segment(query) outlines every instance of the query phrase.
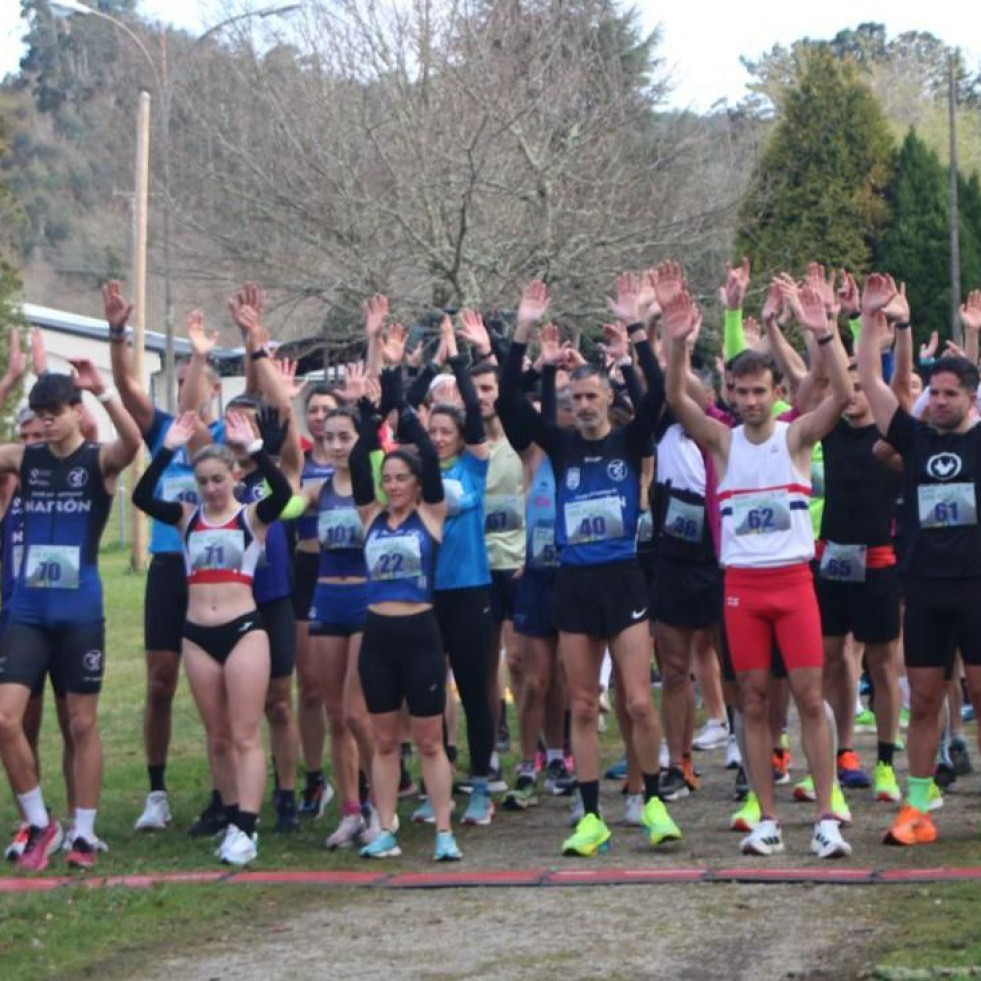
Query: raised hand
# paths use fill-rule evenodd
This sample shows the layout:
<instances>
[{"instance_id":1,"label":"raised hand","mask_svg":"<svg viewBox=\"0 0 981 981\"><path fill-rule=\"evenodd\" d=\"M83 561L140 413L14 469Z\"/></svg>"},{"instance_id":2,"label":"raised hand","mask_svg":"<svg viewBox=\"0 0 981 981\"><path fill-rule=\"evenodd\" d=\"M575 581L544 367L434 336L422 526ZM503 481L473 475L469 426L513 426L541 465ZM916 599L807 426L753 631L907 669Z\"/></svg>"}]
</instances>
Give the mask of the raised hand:
<instances>
[{"instance_id":1,"label":"raised hand","mask_svg":"<svg viewBox=\"0 0 981 981\"><path fill-rule=\"evenodd\" d=\"M670 340L675 343L685 343L694 333L698 319L697 307L691 297L686 291L682 290L673 297L670 301L663 305L662 312L665 331Z\"/></svg>"},{"instance_id":2,"label":"raised hand","mask_svg":"<svg viewBox=\"0 0 981 981\"><path fill-rule=\"evenodd\" d=\"M898 291L891 276L872 272L866 280L862 294L861 301L862 313L868 315L884 310L896 295Z\"/></svg>"},{"instance_id":3,"label":"raised hand","mask_svg":"<svg viewBox=\"0 0 981 981\"><path fill-rule=\"evenodd\" d=\"M830 270L826 276L824 267L820 263L813 262L808 264L805 279L806 285L814 289L820 294L825 307L826 315L837 317L839 309L835 289L835 282L836 274L834 269Z\"/></svg>"},{"instance_id":4,"label":"raised hand","mask_svg":"<svg viewBox=\"0 0 981 981\"><path fill-rule=\"evenodd\" d=\"M238 326L246 341L262 328L261 319L261 296L258 300L256 296L258 292L253 284L246 284L240 291L229 298L228 307L232 320ZM258 302L260 306L254 306L250 299L254 302Z\"/></svg>"},{"instance_id":5,"label":"raised hand","mask_svg":"<svg viewBox=\"0 0 981 981\"><path fill-rule=\"evenodd\" d=\"M524 287L519 304L517 314L518 323L525 326L533 325L541 320L547 310L549 303L548 291L546 286L541 280L533 280Z\"/></svg>"},{"instance_id":6,"label":"raised hand","mask_svg":"<svg viewBox=\"0 0 981 981\"><path fill-rule=\"evenodd\" d=\"M79 390L90 392L97 396L105 392L105 386L101 374L91 360L85 358L71 359L67 360L72 367L72 381Z\"/></svg>"},{"instance_id":7,"label":"raised hand","mask_svg":"<svg viewBox=\"0 0 981 981\"><path fill-rule=\"evenodd\" d=\"M365 330L369 341L378 338L389 312L389 302L387 296L380 294L375 294L365 302Z\"/></svg>"},{"instance_id":8,"label":"raised hand","mask_svg":"<svg viewBox=\"0 0 981 981\"><path fill-rule=\"evenodd\" d=\"M776 282L772 282L767 292L761 314L764 324L768 324L777 320L783 308L783 295L780 288Z\"/></svg>"},{"instance_id":9,"label":"raised hand","mask_svg":"<svg viewBox=\"0 0 981 981\"><path fill-rule=\"evenodd\" d=\"M657 301L661 308L663 317L665 306L685 290L685 280L683 270L680 264L670 259L659 264L655 269L656 278L655 289Z\"/></svg>"},{"instance_id":10,"label":"raised hand","mask_svg":"<svg viewBox=\"0 0 981 981\"><path fill-rule=\"evenodd\" d=\"M261 406L256 415L256 424L264 444L264 448L269 455L275 457L279 456L285 441L290 421L288 416L282 422L276 407L266 403Z\"/></svg>"},{"instance_id":11,"label":"raised hand","mask_svg":"<svg viewBox=\"0 0 981 981\"><path fill-rule=\"evenodd\" d=\"M842 270L840 283L837 293L840 309L846 317L851 318L857 317L861 312L861 295L856 280L849 272Z\"/></svg>"},{"instance_id":12,"label":"raised hand","mask_svg":"<svg viewBox=\"0 0 981 981\"><path fill-rule=\"evenodd\" d=\"M490 336L479 312L469 308L460 309L459 317L461 325L461 333L464 339L477 350L480 355L484 356L491 353L492 348Z\"/></svg>"},{"instance_id":13,"label":"raised hand","mask_svg":"<svg viewBox=\"0 0 981 981\"><path fill-rule=\"evenodd\" d=\"M305 386L302 379L298 381L296 377L299 362L289 359L271 359L274 367L278 372L290 400L297 398L302 392Z\"/></svg>"},{"instance_id":14,"label":"raised hand","mask_svg":"<svg viewBox=\"0 0 981 981\"><path fill-rule=\"evenodd\" d=\"M945 349L943 353L945 357L954 357L967 358L966 350L952 340L947 339L945 342Z\"/></svg>"},{"instance_id":15,"label":"raised hand","mask_svg":"<svg viewBox=\"0 0 981 981\"><path fill-rule=\"evenodd\" d=\"M910 309L906 294L906 287L905 282L901 282L895 295L882 311L886 314L888 320L894 323L910 323Z\"/></svg>"},{"instance_id":16,"label":"raised hand","mask_svg":"<svg viewBox=\"0 0 981 981\"><path fill-rule=\"evenodd\" d=\"M560 335L558 327L553 323L549 323L542 326L538 334L538 343L540 354L540 361L543 366L557 366L563 361L563 352L560 342Z\"/></svg>"},{"instance_id":17,"label":"raised hand","mask_svg":"<svg viewBox=\"0 0 981 981\"><path fill-rule=\"evenodd\" d=\"M14 326L10 331L8 362L6 373L11 382L15 383L27 373L27 359L21 348L19 331Z\"/></svg>"},{"instance_id":18,"label":"raised hand","mask_svg":"<svg viewBox=\"0 0 981 981\"><path fill-rule=\"evenodd\" d=\"M458 351L455 332L452 320L449 315L444 315L440 324L441 346L444 352L444 362L457 356Z\"/></svg>"},{"instance_id":19,"label":"raised hand","mask_svg":"<svg viewBox=\"0 0 981 981\"><path fill-rule=\"evenodd\" d=\"M938 331L932 331L928 343L920 345L919 354L920 361L930 361L935 358L939 343L939 338Z\"/></svg>"},{"instance_id":20,"label":"raised hand","mask_svg":"<svg viewBox=\"0 0 981 981\"><path fill-rule=\"evenodd\" d=\"M634 273L623 273L616 280L616 298L607 298L608 307L617 319L626 324L632 324L638 321L638 302L642 287L641 277Z\"/></svg>"},{"instance_id":21,"label":"raised hand","mask_svg":"<svg viewBox=\"0 0 981 981\"><path fill-rule=\"evenodd\" d=\"M750 263L748 257L743 257L741 264L734 268L727 260L726 265L726 276L724 285L720 289L720 299L724 307L731 310L742 309L750 280Z\"/></svg>"},{"instance_id":22,"label":"raised hand","mask_svg":"<svg viewBox=\"0 0 981 981\"><path fill-rule=\"evenodd\" d=\"M401 323L393 323L388 327L382 347L382 354L384 362L387 366L398 366L403 361L408 334L406 329Z\"/></svg>"},{"instance_id":23,"label":"raised hand","mask_svg":"<svg viewBox=\"0 0 981 981\"><path fill-rule=\"evenodd\" d=\"M48 370L47 353L42 333L39 327L32 326L30 333L30 340L32 367L32 371L35 376L40 377Z\"/></svg>"},{"instance_id":24,"label":"raised hand","mask_svg":"<svg viewBox=\"0 0 981 981\"><path fill-rule=\"evenodd\" d=\"M629 341L626 329L621 322L602 324L604 342L600 346L610 360L618 362L630 356Z\"/></svg>"},{"instance_id":25,"label":"raised hand","mask_svg":"<svg viewBox=\"0 0 981 981\"><path fill-rule=\"evenodd\" d=\"M798 321L802 327L814 334L825 335L828 331L828 319L823 292L822 290L807 284L799 293L799 302L800 312L798 316Z\"/></svg>"},{"instance_id":26,"label":"raised hand","mask_svg":"<svg viewBox=\"0 0 981 981\"><path fill-rule=\"evenodd\" d=\"M800 322L802 318L800 295L800 286L786 273L780 273L771 281L780 295L783 308L788 315Z\"/></svg>"},{"instance_id":27,"label":"raised hand","mask_svg":"<svg viewBox=\"0 0 981 981\"><path fill-rule=\"evenodd\" d=\"M981 329L981 290L974 290L969 292L965 302L959 309L959 315L965 331L976 333Z\"/></svg>"},{"instance_id":28,"label":"raised hand","mask_svg":"<svg viewBox=\"0 0 981 981\"><path fill-rule=\"evenodd\" d=\"M335 391L340 399L346 402L352 403L356 402L366 394L368 376L366 366L361 361L344 365L344 385Z\"/></svg>"},{"instance_id":29,"label":"raised hand","mask_svg":"<svg viewBox=\"0 0 981 981\"><path fill-rule=\"evenodd\" d=\"M186 445L194 434L196 427L196 416L194 412L185 412L175 418L166 433L163 445L166 449L175 450Z\"/></svg>"},{"instance_id":30,"label":"raised hand","mask_svg":"<svg viewBox=\"0 0 981 981\"><path fill-rule=\"evenodd\" d=\"M759 348L762 338L762 330L758 321L751 317L745 317L743 321L743 329L746 342L749 348L754 349Z\"/></svg>"},{"instance_id":31,"label":"raised hand","mask_svg":"<svg viewBox=\"0 0 981 981\"><path fill-rule=\"evenodd\" d=\"M586 359L571 341L567 341L562 344L561 349L562 359L560 363L560 367L567 371L571 372L587 364Z\"/></svg>"},{"instance_id":32,"label":"raised hand","mask_svg":"<svg viewBox=\"0 0 981 981\"><path fill-rule=\"evenodd\" d=\"M225 442L231 445L243 448L248 447L256 438L256 433L249 418L243 414L233 410L226 413L225 418Z\"/></svg>"},{"instance_id":33,"label":"raised hand","mask_svg":"<svg viewBox=\"0 0 981 981\"><path fill-rule=\"evenodd\" d=\"M127 303L122 294L120 281L110 280L102 288L105 317L110 329L119 330L124 328L133 309L133 305Z\"/></svg>"},{"instance_id":34,"label":"raised hand","mask_svg":"<svg viewBox=\"0 0 981 981\"><path fill-rule=\"evenodd\" d=\"M188 315L186 323L187 334L194 356L203 359L207 359L219 340L219 331L206 332L205 327L204 314L199 310L192 310Z\"/></svg>"},{"instance_id":35,"label":"raised hand","mask_svg":"<svg viewBox=\"0 0 981 981\"><path fill-rule=\"evenodd\" d=\"M661 316L661 308L657 298L658 272L655 267L642 272L640 279L640 289L637 299L637 314L638 318L649 324Z\"/></svg>"}]
</instances>

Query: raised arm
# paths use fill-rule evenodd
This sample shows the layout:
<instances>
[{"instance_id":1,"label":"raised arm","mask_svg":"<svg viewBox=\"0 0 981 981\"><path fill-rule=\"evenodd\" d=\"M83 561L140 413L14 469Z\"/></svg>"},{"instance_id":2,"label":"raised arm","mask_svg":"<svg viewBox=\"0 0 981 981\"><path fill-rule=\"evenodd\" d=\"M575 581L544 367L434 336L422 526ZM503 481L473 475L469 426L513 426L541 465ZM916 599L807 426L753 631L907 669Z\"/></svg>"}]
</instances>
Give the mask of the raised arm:
<instances>
[{"instance_id":1,"label":"raised arm","mask_svg":"<svg viewBox=\"0 0 981 981\"><path fill-rule=\"evenodd\" d=\"M720 301L724 310L723 356L727 362L747 348L747 344L743 328L743 308L750 280L750 264L747 257L743 257L742 262L738 267L733 267L727 260L725 281L719 291Z\"/></svg>"},{"instance_id":2,"label":"raised arm","mask_svg":"<svg viewBox=\"0 0 981 981\"><path fill-rule=\"evenodd\" d=\"M120 282L113 280L104 285L102 289L105 315L108 325L111 364L113 381L125 409L135 421L142 435L148 432L154 420L154 404L142 384L142 379L137 378L130 354L126 333L126 324L134 307L123 298Z\"/></svg>"},{"instance_id":3,"label":"raised arm","mask_svg":"<svg viewBox=\"0 0 981 981\"><path fill-rule=\"evenodd\" d=\"M177 526L191 513L191 506L178 501L167 501L154 496L156 488L166 468L173 459L176 449L186 445L194 432L195 424L195 413L187 412L173 420L169 427L162 446L154 456L133 491L132 500L134 505L156 520L166 524Z\"/></svg>"},{"instance_id":4,"label":"raised arm","mask_svg":"<svg viewBox=\"0 0 981 981\"><path fill-rule=\"evenodd\" d=\"M265 437L269 438L270 444L280 443L290 422L288 418L282 423L274 412L260 414L258 421L261 436L256 438L249 420L241 413L229 411L226 416L226 441L229 446L242 448L249 455L269 487L269 493L260 500L248 506L249 515L262 527L266 527L278 519L293 493L289 481L266 450Z\"/></svg>"},{"instance_id":5,"label":"raised arm","mask_svg":"<svg viewBox=\"0 0 981 981\"><path fill-rule=\"evenodd\" d=\"M981 290L974 290L969 293L965 302L960 308L959 313L964 333L965 343L965 355L974 365L978 365L979 343L979 331L981 331Z\"/></svg>"},{"instance_id":6,"label":"raised arm","mask_svg":"<svg viewBox=\"0 0 981 981\"><path fill-rule=\"evenodd\" d=\"M895 414L900 406L896 396L883 379L880 353L882 338L887 330L885 309L898 291L891 277L873 273L866 280L862 295L861 332L858 347L858 368L860 380L878 429L883 436L887 434Z\"/></svg>"},{"instance_id":7,"label":"raised arm","mask_svg":"<svg viewBox=\"0 0 981 981\"><path fill-rule=\"evenodd\" d=\"M27 358L21 349L20 334L16 327L11 327L9 334L9 349L7 370L0 379L0 406L4 403L26 374L27 368Z\"/></svg>"},{"instance_id":8,"label":"raised arm","mask_svg":"<svg viewBox=\"0 0 981 981\"><path fill-rule=\"evenodd\" d=\"M209 358L219 339L218 331L206 331L204 317L200 310L192 310L188 315L186 323L187 336L191 347L192 354L179 396L178 409L179 413L190 412L199 414L208 399L208 386L207 371Z\"/></svg>"},{"instance_id":9,"label":"raised arm","mask_svg":"<svg viewBox=\"0 0 981 981\"><path fill-rule=\"evenodd\" d=\"M367 349L365 359L369 377L377 378L380 376L384 361L382 331L389 312L389 302L387 297L381 294L376 294L367 300L365 306L365 327L367 343Z\"/></svg>"},{"instance_id":10,"label":"raised arm","mask_svg":"<svg viewBox=\"0 0 981 981\"><path fill-rule=\"evenodd\" d=\"M78 389L92 393L104 407L116 431L116 439L100 446L100 467L104 478L114 478L134 460L142 445L142 437L136 422L119 399L115 390L106 386L98 369L87 359L69 359L73 372L73 381Z\"/></svg>"},{"instance_id":11,"label":"raised arm","mask_svg":"<svg viewBox=\"0 0 981 981\"><path fill-rule=\"evenodd\" d=\"M458 351L452 320L449 316L445 316L441 324L441 331L447 353L447 361L454 375L465 410L465 418L463 436L467 452L480 459L488 459L490 451L483 421L479 399L472 379L463 358Z\"/></svg>"}]
</instances>

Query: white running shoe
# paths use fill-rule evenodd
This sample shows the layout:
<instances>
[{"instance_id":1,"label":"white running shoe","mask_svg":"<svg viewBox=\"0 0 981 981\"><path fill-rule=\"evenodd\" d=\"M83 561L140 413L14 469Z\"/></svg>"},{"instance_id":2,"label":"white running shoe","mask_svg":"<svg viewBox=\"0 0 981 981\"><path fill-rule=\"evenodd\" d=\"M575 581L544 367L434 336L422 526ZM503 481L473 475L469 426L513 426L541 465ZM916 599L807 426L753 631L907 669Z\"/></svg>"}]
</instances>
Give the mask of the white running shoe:
<instances>
[{"instance_id":1,"label":"white running shoe","mask_svg":"<svg viewBox=\"0 0 981 981\"><path fill-rule=\"evenodd\" d=\"M325 843L327 850L333 850L350 847L356 843L366 830L366 824L362 815L358 813L343 816L336 830L326 839Z\"/></svg>"},{"instance_id":2,"label":"white running shoe","mask_svg":"<svg viewBox=\"0 0 981 981\"><path fill-rule=\"evenodd\" d=\"M67 853L71 850L74 844L76 833L74 823L67 826L61 846L61 850ZM95 852L108 853L110 848L107 843L96 836L88 841Z\"/></svg>"},{"instance_id":3,"label":"white running shoe","mask_svg":"<svg viewBox=\"0 0 981 981\"><path fill-rule=\"evenodd\" d=\"M728 738L726 749L725 768L728 770L738 770L742 765L742 758L737 739L734 734L730 734Z\"/></svg>"},{"instance_id":4,"label":"white running shoe","mask_svg":"<svg viewBox=\"0 0 981 981\"><path fill-rule=\"evenodd\" d=\"M166 791L151 791L147 796L143 811L134 824L134 830L164 830L170 822L172 818L168 797Z\"/></svg>"},{"instance_id":5,"label":"white running shoe","mask_svg":"<svg viewBox=\"0 0 981 981\"><path fill-rule=\"evenodd\" d=\"M223 863L239 866L244 866L257 857L257 833L249 835L233 824L229 827L220 849L220 858Z\"/></svg>"},{"instance_id":6,"label":"white running shoe","mask_svg":"<svg viewBox=\"0 0 981 981\"><path fill-rule=\"evenodd\" d=\"M759 822L748 836L741 840L741 852L745 855L769 856L784 852L784 847L780 828L776 821L769 819L759 820Z\"/></svg>"},{"instance_id":7,"label":"white running shoe","mask_svg":"<svg viewBox=\"0 0 981 981\"><path fill-rule=\"evenodd\" d=\"M623 820L626 825L642 827L643 823L644 799L643 794L629 794L625 796L624 805L624 815Z\"/></svg>"},{"instance_id":8,"label":"white running shoe","mask_svg":"<svg viewBox=\"0 0 981 981\"><path fill-rule=\"evenodd\" d=\"M729 739L729 732L727 723L723 720L713 719L708 719L694 738L692 743L693 749L700 751L709 751L727 746Z\"/></svg>"},{"instance_id":9,"label":"white running shoe","mask_svg":"<svg viewBox=\"0 0 981 981\"><path fill-rule=\"evenodd\" d=\"M811 851L818 857L824 859L847 857L851 855L852 849L842 836L840 830L839 822L830 818L826 818L815 823L813 835L811 842Z\"/></svg>"}]
</instances>

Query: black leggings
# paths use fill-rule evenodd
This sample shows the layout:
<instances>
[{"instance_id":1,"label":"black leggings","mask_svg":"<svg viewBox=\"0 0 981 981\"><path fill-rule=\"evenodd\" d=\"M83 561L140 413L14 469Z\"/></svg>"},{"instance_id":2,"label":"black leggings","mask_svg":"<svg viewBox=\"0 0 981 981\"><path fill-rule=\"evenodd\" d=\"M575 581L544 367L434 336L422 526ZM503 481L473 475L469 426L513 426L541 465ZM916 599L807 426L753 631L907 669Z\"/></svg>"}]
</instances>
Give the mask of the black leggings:
<instances>
[{"instance_id":1,"label":"black leggings","mask_svg":"<svg viewBox=\"0 0 981 981\"><path fill-rule=\"evenodd\" d=\"M494 740L488 688L489 672L492 668L490 648L493 628L490 610L490 586L435 591L434 606L443 641L465 712L472 776L488 777Z\"/></svg>"}]
</instances>

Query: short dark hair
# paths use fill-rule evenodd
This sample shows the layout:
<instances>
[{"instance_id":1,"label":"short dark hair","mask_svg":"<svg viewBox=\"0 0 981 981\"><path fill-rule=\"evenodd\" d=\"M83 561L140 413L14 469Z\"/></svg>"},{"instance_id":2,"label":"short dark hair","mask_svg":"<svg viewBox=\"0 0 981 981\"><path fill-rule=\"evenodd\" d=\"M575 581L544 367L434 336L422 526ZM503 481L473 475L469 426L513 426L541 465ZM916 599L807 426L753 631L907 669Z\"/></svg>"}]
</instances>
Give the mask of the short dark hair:
<instances>
[{"instance_id":1,"label":"short dark hair","mask_svg":"<svg viewBox=\"0 0 981 981\"><path fill-rule=\"evenodd\" d=\"M441 414L450 417L453 421L461 437L465 426L465 415L462 409L451 403L440 402L433 406L430 410L430 418L434 415Z\"/></svg>"},{"instance_id":2,"label":"short dark hair","mask_svg":"<svg viewBox=\"0 0 981 981\"><path fill-rule=\"evenodd\" d=\"M979 375L978 368L968 359L964 357L947 355L942 357L935 362L930 373L930 380L935 375L941 373L950 373L956 376L964 388L972 392L977 391L979 384Z\"/></svg>"},{"instance_id":3,"label":"short dark hair","mask_svg":"<svg viewBox=\"0 0 981 981\"><path fill-rule=\"evenodd\" d=\"M348 419L357 431L361 420L361 416L357 407L349 405L342 405L328 411L324 418L325 422L338 418Z\"/></svg>"},{"instance_id":4,"label":"short dark hair","mask_svg":"<svg viewBox=\"0 0 981 981\"><path fill-rule=\"evenodd\" d=\"M339 400L336 394L328 384L321 382L313 385L304 395L304 409L309 409L309 404L314 397L321 396L328 396L334 400L335 404L339 404Z\"/></svg>"},{"instance_id":5,"label":"short dark hair","mask_svg":"<svg viewBox=\"0 0 981 981\"><path fill-rule=\"evenodd\" d=\"M758 374L765 371L770 371L774 386L782 380L781 374L773 357L767 353L747 349L732 358L726 365L726 371L732 374L734 378L739 378Z\"/></svg>"},{"instance_id":6,"label":"short dark hair","mask_svg":"<svg viewBox=\"0 0 981 981\"><path fill-rule=\"evenodd\" d=\"M32 388L29 395L29 406L36 413L43 411L50 411L65 406L73 406L82 403L82 394L68 374L46 373L40 377Z\"/></svg>"},{"instance_id":7,"label":"short dark hair","mask_svg":"<svg viewBox=\"0 0 981 981\"><path fill-rule=\"evenodd\" d=\"M264 405L263 400L254 396L244 393L234 397L225 407L225 411L253 410L257 411Z\"/></svg>"},{"instance_id":8,"label":"short dark hair","mask_svg":"<svg viewBox=\"0 0 981 981\"><path fill-rule=\"evenodd\" d=\"M489 374L493 374L499 382L500 374L499 368L495 365L487 362L481 362L472 367L469 372L472 378Z\"/></svg>"},{"instance_id":9,"label":"short dark hair","mask_svg":"<svg viewBox=\"0 0 981 981\"><path fill-rule=\"evenodd\" d=\"M611 387L610 380L605 370L600 366L596 364L587 363L579 366L573 370L570 376L570 381L573 382L594 377L598 379L607 387Z\"/></svg>"},{"instance_id":10,"label":"short dark hair","mask_svg":"<svg viewBox=\"0 0 981 981\"><path fill-rule=\"evenodd\" d=\"M421 480L422 472L422 466L420 458L414 448L404 447L399 447L386 453L382 462L382 469L389 460L394 459L401 461L407 466L416 478Z\"/></svg>"}]
</instances>

